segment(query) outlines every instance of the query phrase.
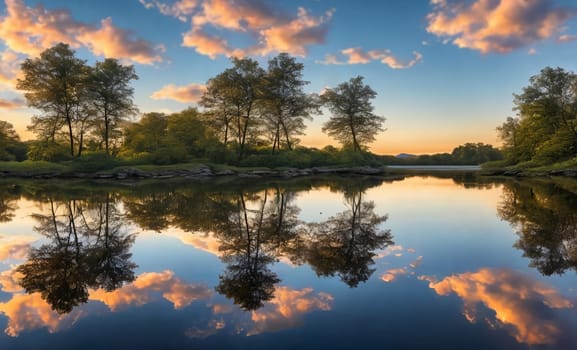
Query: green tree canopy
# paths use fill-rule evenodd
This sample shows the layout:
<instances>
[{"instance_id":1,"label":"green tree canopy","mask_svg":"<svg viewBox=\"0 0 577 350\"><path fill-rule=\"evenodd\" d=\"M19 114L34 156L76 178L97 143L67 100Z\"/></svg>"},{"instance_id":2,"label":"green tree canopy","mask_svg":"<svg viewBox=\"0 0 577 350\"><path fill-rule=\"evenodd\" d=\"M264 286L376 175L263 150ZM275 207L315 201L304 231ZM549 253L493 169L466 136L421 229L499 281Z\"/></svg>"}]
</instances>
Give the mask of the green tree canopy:
<instances>
[{"instance_id":1,"label":"green tree canopy","mask_svg":"<svg viewBox=\"0 0 577 350\"><path fill-rule=\"evenodd\" d=\"M273 153L283 145L290 150L298 143L298 135L304 134L305 125L303 120L312 120L311 112L318 111L318 107L314 97L306 94L303 89L309 82L302 79L302 71L305 65L296 62L295 58L290 56L286 53L282 53L270 60L264 82L264 94L262 104L268 132L271 136Z\"/></svg>"},{"instance_id":2,"label":"green tree canopy","mask_svg":"<svg viewBox=\"0 0 577 350\"><path fill-rule=\"evenodd\" d=\"M0 161L24 160L25 156L25 148L21 142L18 135L13 127L13 125L5 121L0 120Z\"/></svg>"},{"instance_id":3,"label":"green tree canopy","mask_svg":"<svg viewBox=\"0 0 577 350\"><path fill-rule=\"evenodd\" d=\"M17 88L24 91L24 95L29 106L40 110L44 114L37 116L33 122L38 125L32 129L42 138L54 142L61 127L65 128L69 144L70 154L75 156L75 145L77 145L77 154L80 155L82 151L82 144L87 118L86 108L87 94L87 78L89 74L89 68L84 61L75 57L75 53L67 44L61 43L42 52L39 57L26 59L21 66L23 78L17 80Z\"/></svg>"},{"instance_id":4,"label":"green tree canopy","mask_svg":"<svg viewBox=\"0 0 577 350\"><path fill-rule=\"evenodd\" d=\"M136 113L137 109L133 103L132 99L134 90L130 85L131 80L138 79L133 66L123 66L115 59L108 58L101 62L97 62L95 66L91 71L89 79L90 97L94 109L94 113L97 117L94 122L96 136L100 144L104 143L104 148L107 155L111 155L111 142L120 138L121 134L118 129L121 121L125 120Z\"/></svg>"},{"instance_id":5,"label":"green tree canopy","mask_svg":"<svg viewBox=\"0 0 577 350\"><path fill-rule=\"evenodd\" d=\"M384 130L383 125L385 118L374 114L371 100L376 97L376 92L363 83L363 77L357 76L346 82L339 84L335 89L328 89L320 95L321 102L329 108L333 115L330 118L323 126L322 130L342 144L345 148L351 147L354 151L360 151L366 148L367 144L373 142L376 134Z\"/></svg>"},{"instance_id":6,"label":"green tree canopy","mask_svg":"<svg viewBox=\"0 0 577 350\"><path fill-rule=\"evenodd\" d=\"M556 68L546 67L537 75L531 77L529 85L523 88L522 93L514 95L515 110L518 114L517 118L508 118L506 122L496 129L503 142L504 153L511 163L534 160L540 163L551 163L568 159L574 157L577 153L577 75L558 67Z\"/></svg>"}]
</instances>

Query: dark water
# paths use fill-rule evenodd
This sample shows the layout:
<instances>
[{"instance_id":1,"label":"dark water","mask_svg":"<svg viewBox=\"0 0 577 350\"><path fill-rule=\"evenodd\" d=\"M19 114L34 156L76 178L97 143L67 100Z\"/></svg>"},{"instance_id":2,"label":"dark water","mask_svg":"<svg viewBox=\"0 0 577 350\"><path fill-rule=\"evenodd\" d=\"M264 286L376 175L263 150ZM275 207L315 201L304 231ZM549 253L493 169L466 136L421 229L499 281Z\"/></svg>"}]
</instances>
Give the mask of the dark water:
<instances>
[{"instance_id":1,"label":"dark water","mask_svg":"<svg viewBox=\"0 0 577 350\"><path fill-rule=\"evenodd\" d=\"M516 181L479 178L467 173L451 176L438 173L428 177L414 175L392 181L376 178L313 178L288 181L248 181L244 183L176 183L104 184L17 182L0 182L0 311L0 349L485 349L577 349L577 194L577 181Z\"/></svg>"}]
</instances>

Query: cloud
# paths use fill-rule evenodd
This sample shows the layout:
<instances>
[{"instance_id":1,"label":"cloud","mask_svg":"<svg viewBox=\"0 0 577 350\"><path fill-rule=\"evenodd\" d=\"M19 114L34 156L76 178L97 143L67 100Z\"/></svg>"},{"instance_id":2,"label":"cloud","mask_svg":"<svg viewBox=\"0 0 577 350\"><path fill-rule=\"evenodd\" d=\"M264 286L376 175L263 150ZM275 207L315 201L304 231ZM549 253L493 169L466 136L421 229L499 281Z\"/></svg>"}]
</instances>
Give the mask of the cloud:
<instances>
[{"instance_id":1,"label":"cloud","mask_svg":"<svg viewBox=\"0 0 577 350\"><path fill-rule=\"evenodd\" d=\"M0 109L14 109L25 108L26 106L25 101L19 98L11 99L6 99L0 98Z\"/></svg>"},{"instance_id":2,"label":"cloud","mask_svg":"<svg viewBox=\"0 0 577 350\"><path fill-rule=\"evenodd\" d=\"M358 47L348 48L341 50L340 54L347 57L345 60L340 60L337 55L331 54L327 54L324 60L319 63L325 64L367 64L376 61L386 65L393 69L406 69L412 67L418 63L422 62L423 58L422 54L416 51L413 52L413 59L406 61L404 61L394 56L391 51L386 49L382 50L374 50L366 51Z\"/></svg>"},{"instance_id":3,"label":"cloud","mask_svg":"<svg viewBox=\"0 0 577 350\"><path fill-rule=\"evenodd\" d=\"M172 16L184 22L187 20L187 15L191 15L198 4L198 0L181 0L169 5L156 0L152 1L143 0L139 0L140 3L148 9L156 8L163 14L168 16Z\"/></svg>"},{"instance_id":4,"label":"cloud","mask_svg":"<svg viewBox=\"0 0 577 350\"><path fill-rule=\"evenodd\" d=\"M479 51L483 53L506 53L552 37L562 30L563 24L571 17L577 14L576 9L556 7L552 0L478 0L471 2L437 0L431 2L433 6L433 11L427 15L428 24L427 28L428 32L445 39L449 39L453 44L461 48L466 48Z\"/></svg>"},{"instance_id":5,"label":"cloud","mask_svg":"<svg viewBox=\"0 0 577 350\"><path fill-rule=\"evenodd\" d=\"M51 309L50 305L42 298L40 293L34 293L30 294L14 294L11 299L4 303L0 303L0 313L4 314L8 319L7 325L5 331L7 335L14 337L25 330L29 331L34 329L43 328L48 328L49 333L53 333L62 329L68 328L74 324L76 320L83 315L81 309L74 309L70 314L61 315Z\"/></svg>"},{"instance_id":6,"label":"cloud","mask_svg":"<svg viewBox=\"0 0 577 350\"><path fill-rule=\"evenodd\" d=\"M0 236L0 261L11 259L23 260L27 258L28 252L30 248L31 243L38 239L31 236Z\"/></svg>"},{"instance_id":7,"label":"cloud","mask_svg":"<svg viewBox=\"0 0 577 350\"><path fill-rule=\"evenodd\" d=\"M296 327L304 314L317 310L321 310L326 311L330 310L333 299L331 295L324 293L320 293L314 294L312 288L305 288L301 290L295 290L283 286L276 288L275 297L262 308L252 312L251 318L255 325L246 335L254 335L266 332L276 331Z\"/></svg>"},{"instance_id":8,"label":"cloud","mask_svg":"<svg viewBox=\"0 0 577 350\"><path fill-rule=\"evenodd\" d=\"M560 332L560 325L553 313L553 309L567 309L575 307L570 301L559 294L555 289L527 276L513 270L503 269L490 269L486 268L478 271L449 276L438 282L428 276L421 276L420 279L429 281L429 285L438 295L448 295L453 292L462 299L465 306L464 315L471 322L475 322L479 319L483 319L493 326L497 325L510 331L518 342L532 345L553 343ZM490 311L481 316L480 304Z\"/></svg>"},{"instance_id":9,"label":"cloud","mask_svg":"<svg viewBox=\"0 0 577 350\"><path fill-rule=\"evenodd\" d=\"M20 65L24 57L13 51L8 49L0 52L0 84L4 85L10 88L15 89L16 81L18 76L21 72Z\"/></svg>"},{"instance_id":10,"label":"cloud","mask_svg":"<svg viewBox=\"0 0 577 350\"><path fill-rule=\"evenodd\" d=\"M111 18L102 19L99 28L75 20L66 9L48 10L40 5L33 7L26 6L23 0L6 0L6 15L0 18L0 40L13 52L31 56L37 56L44 50L53 46L60 42L68 43L72 48L86 47L96 55L112 57L143 64L151 64L162 60L160 52L164 51L162 47L155 47L150 43L142 39L134 39L131 33L113 26Z\"/></svg>"},{"instance_id":11,"label":"cloud","mask_svg":"<svg viewBox=\"0 0 577 350\"><path fill-rule=\"evenodd\" d=\"M188 85L182 86L177 86L173 84L165 85L159 90L155 92L151 95L151 98L156 100L165 99L169 99L184 103L191 103L199 101L206 89L206 86L202 84L193 83Z\"/></svg>"},{"instance_id":12,"label":"cloud","mask_svg":"<svg viewBox=\"0 0 577 350\"><path fill-rule=\"evenodd\" d=\"M76 37L82 44L90 49L94 54L106 57L110 57L119 58L143 64L151 64L162 61L162 56L158 53L165 51L163 46L154 47L148 42L142 39L133 39L130 32L114 27L112 20L109 16L101 21L101 27L96 30L86 31Z\"/></svg>"},{"instance_id":13,"label":"cloud","mask_svg":"<svg viewBox=\"0 0 577 350\"><path fill-rule=\"evenodd\" d=\"M134 305L142 305L148 303L152 299L154 291L162 293L163 298L172 303L175 309L179 309L185 307L196 300L207 299L212 295L212 291L204 285L188 284L176 277L172 271L166 270L159 273L144 273L138 276L135 281L111 292L107 292L101 289L90 291L89 299L100 301L107 305L113 312L123 306Z\"/></svg>"},{"instance_id":14,"label":"cloud","mask_svg":"<svg viewBox=\"0 0 577 350\"><path fill-rule=\"evenodd\" d=\"M102 302L113 312L124 306L133 305L142 305L151 301L156 293L161 293L162 297L173 304L175 309L180 309L197 300L210 298L213 294L212 290L203 285L186 283L176 277L172 271L167 270L157 273L143 273L133 282L111 292L107 292L101 289L89 291L89 300ZM17 284L18 274L14 268L0 273L0 283L3 292L14 293L11 299L4 303L0 302L0 312L9 319L5 333L11 336L17 336L21 331L42 328L47 328L51 333L71 327L80 318L88 315L84 307L77 307L67 314L61 315L51 309L50 305L43 299L40 293L27 294L22 292L22 288Z\"/></svg>"},{"instance_id":15,"label":"cloud","mask_svg":"<svg viewBox=\"0 0 577 350\"><path fill-rule=\"evenodd\" d=\"M233 56L238 57L254 55L264 56L274 52L286 52L293 55L306 56L308 46L324 43L334 11L333 9L328 10L319 16L314 16L305 8L299 7L295 16L269 3L261 0L208 0L201 2L181 0L171 5L155 0L139 0L147 8L156 8L163 14L175 17L182 21L186 21L190 17L191 29L183 34L182 46L194 48L196 52L214 59L218 56ZM234 47L226 37L238 36L239 32L249 39L250 45L243 47Z\"/></svg>"},{"instance_id":16,"label":"cloud","mask_svg":"<svg viewBox=\"0 0 577 350\"><path fill-rule=\"evenodd\" d=\"M416 273L413 270L417 268L422 264L423 256L418 256L413 262L409 263L408 267L390 269L384 272L381 276L381 280L388 283L394 281L397 277L407 275L413 275Z\"/></svg>"},{"instance_id":17,"label":"cloud","mask_svg":"<svg viewBox=\"0 0 577 350\"><path fill-rule=\"evenodd\" d=\"M558 41L558 42L565 43L577 40L577 35L566 34L559 36Z\"/></svg>"},{"instance_id":18,"label":"cloud","mask_svg":"<svg viewBox=\"0 0 577 350\"><path fill-rule=\"evenodd\" d=\"M328 30L327 25L330 21L334 12L333 10L326 11L324 15L319 17L312 16L303 8L299 8L298 17L285 24L281 24L273 25L260 31L261 39L265 44L264 47L256 49L263 55L273 52L286 52L290 54L305 57L308 50L305 47L324 43Z\"/></svg>"},{"instance_id":19,"label":"cloud","mask_svg":"<svg viewBox=\"0 0 577 350\"><path fill-rule=\"evenodd\" d=\"M195 48L196 52L214 59L220 55L231 56L234 50L230 47L225 39L208 34L200 28L194 28L190 31L186 32L183 36L182 46Z\"/></svg>"}]
</instances>

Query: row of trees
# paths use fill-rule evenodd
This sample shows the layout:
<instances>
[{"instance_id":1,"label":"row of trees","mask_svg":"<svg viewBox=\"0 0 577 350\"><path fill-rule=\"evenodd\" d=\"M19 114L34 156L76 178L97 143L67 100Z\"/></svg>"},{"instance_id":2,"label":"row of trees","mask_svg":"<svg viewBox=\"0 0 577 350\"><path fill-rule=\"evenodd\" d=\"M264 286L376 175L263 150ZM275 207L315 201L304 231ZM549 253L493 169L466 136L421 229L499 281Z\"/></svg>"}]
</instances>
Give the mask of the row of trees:
<instances>
[{"instance_id":1,"label":"row of trees","mask_svg":"<svg viewBox=\"0 0 577 350\"><path fill-rule=\"evenodd\" d=\"M104 149L107 155L111 153L111 149L121 136L118 129L122 120L138 112L132 100L134 90L130 85L132 80L138 79L133 66L124 66L115 59L106 59L92 67L87 65L85 61L77 58L74 51L66 44L61 43L42 52L39 57L26 59L21 66L23 77L17 81L17 88L22 90L29 106L42 112L33 118L29 129L35 133L40 141L53 144L64 140L68 141L70 156L81 155L87 138L96 144L98 149Z\"/></svg>"},{"instance_id":2,"label":"row of trees","mask_svg":"<svg viewBox=\"0 0 577 350\"><path fill-rule=\"evenodd\" d=\"M117 155L122 146L126 146L128 154L157 151L171 145L178 145L173 151L178 153L184 149L194 157L205 144L192 144L200 139L217 141L225 151L236 152L237 159L243 159L249 150L266 148L273 154L283 150L292 151L299 143L299 136L304 134L306 120L312 120L312 114L320 114L323 105L333 114L323 127L323 131L338 141L343 147L358 152L366 150L368 145L383 128L384 118L373 113L372 101L377 93L364 83L362 77L355 77L333 89L326 89L321 95L305 93L304 88L309 82L303 79L303 65L286 53L282 53L268 61L268 67L264 70L256 60L248 58L232 58L232 66L208 81L206 91L198 104L204 109L200 112L190 109L169 118L159 113L148 113L138 124L127 122L139 112L133 102L132 81L138 78L132 65L124 66L114 59L107 59L92 66L75 56L75 52L66 44L61 43L41 53L39 57L26 59L21 66L22 78L17 81L17 88L23 91L28 105L41 112L32 118L29 129L35 133L41 145L29 151L33 158L51 158L67 144L69 157L81 157L83 150L102 151L108 155ZM177 138L183 145L168 140L164 137L153 139L158 135L138 134L146 123L175 124L174 119L186 118L188 130L179 130ZM213 149L215 142L209 142Z\"/></svg>"},{"instance_id":3,"label":"row of trees","mask_svg":"<svg viewBox=\"0 0 577 350\"><path fill-rule=\"evenodd\" d=\"M136 264L131 260L130 250L135 238L125 230L128 219L142 228L161 231L172 225L192 233L212 232L219 243L220 256L225 266L214 289L247 310L255 310L274 297L276 286L282 280L271 268L282 255L298 265L308 264L319 276L328 277L337 276L351 288L368 280L375 271L374 260L378 250L393 244L391 231L381 228L388 217L376 214L374 203L364 199L363 191L374 182L329 182L333 190L343 191L345 210L321 222L304 222L299 219L300 208L295 204L296 192L279 186L242 191L207 191L201 188L182 187L141 192L137 190L121 196L117 193L102 192L83 197L76 191L71 195L56 191L34 193L35 198L42 203L43 211L32 215L38 224L33 229L47 238L42 246L31 248L27 261L17 268L22 277L19 283L30 293L38 292L59 313L68 313L78 304L87 302L89 290L101 288L110 291L134 280Z\"/></svg>"},{"instance_id":4,"label":"row of trees","mask_svg":"<svg viewBox=\"0 0 577 350\"><path fill-rule=\"evenodd\" d=\"M573 158L577 153L577 75L561 68L546 67L537 75L531 77L529 86L523 88L522 93L514 95L515 109L518 113L517 117L510 117L497 129L500 137L503 142L503 151L508 162L514 164L531 161L537 164L548 164Z\"/></svg>"}]
</instances>

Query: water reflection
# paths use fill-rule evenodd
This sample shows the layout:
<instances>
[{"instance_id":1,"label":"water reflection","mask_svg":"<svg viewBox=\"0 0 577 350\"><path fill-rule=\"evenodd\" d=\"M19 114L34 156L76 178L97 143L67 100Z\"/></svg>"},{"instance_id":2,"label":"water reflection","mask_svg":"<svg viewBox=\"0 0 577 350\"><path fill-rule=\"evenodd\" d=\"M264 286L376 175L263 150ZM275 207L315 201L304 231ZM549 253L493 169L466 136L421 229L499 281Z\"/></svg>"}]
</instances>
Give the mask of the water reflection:
<instances>
[{"instance_id":1,"label":"water reflection","mask_svg":"<svg viewBox=\"0 0 577 350\"><path fill-rule=\"evenodd\" d=\"M502 200L498 209L499 216L503 219L509 221L519 236L519 240L515 244L516 248L523 250L524 256L531 259L530 266L537 268L543 275L562 274L568 269L577 270L577 213L575 209L577 205L577 194L548 182L522 182L518 183L508 183L504 186Z\"/></svg>"},{"instance_id":2,"label":"water reflection","mask_svg":"<svg viewBox=\"0 0 577 350\"><path fill-rule=\"evenodd\" d=\"M386 215L377 215L374 211L374 202L363 201L363 192L358 190L345 193L345 201L348 209L331 217L324 222L308 224L310 241L306 251L307 262L316 272L320 276L331 276L338 275L342 281L351 287L355 287L361 282L366 282L376 269L369 267L374 264L373 259L376 255L375 250L384 248L389 245L393 244L391 230L385 230L380 227L387 219Z\"/></svg>"},{"instance_id":3,"label":"water reflection","mask_svg":"<svg viewBox=\"0 0 577 350\"><path fill-rule=\"evenodd\" d=\"M556 317L554 309L568 309L573 308L573 304L566 298L560 295L556 289L516 271L507 269L495 269L483 268L478 271L452 275L438 281L431 277L421 276L420 278L429 281L429 285L438 295L447 295L454 293L462 299L464 304L464 316L471 322L484 321L494 328L502 328L508 330L518 342L531 345L544 344L550 344L556 342L563 326L569 326L563 324L561 319Z\"/></svg>"},{"instance_id":4,"label":"water reflection","mask_svg":"<svg viewBox=\"0 0 577 350\"><path fill-rule=\"evenodd\" d=\"M57 203L53 198L48 198L48 213L32 215L39 225L34 226L35 231L48 238L49 242L29 251L27 261L17 268L16 272L22 276L20 284L29 293L38 293L59 313L68 313L78 304L88 302L88 288L103 288L107 290L114 290L126 282L133 281L136 264L131 261L130 248L134 241L134 237L125 233L122 229L122 221L114 201L108 193L102 198L92 201L83 201L72 199Z\"/></svg>"},{"instance_id":5,"label":"water reflection","mask_svg":"<svg viewBox=\"0 0 577 350\"><path fill-rule=\"evenodd\" d=\"M17 208L17 201L19 198L18 192L16 186L10 184L6 184L2 183L0 186L0 223L5 222L11 221L14 217L14 212Z\"/></svg>"},{"instance_id":6,"label":"water reflection","mask_svg":"<svg viewBox=\"0 0 577 350\"><path fill-rule=\"evenodd\" d=\"M526 266L519 253L498 257L495 268L484 268L490 262L460 253L476 250L487 236L458 225L485 221L459 220L460 213L470 213L496 220L493 203L503 188L498 216L511 222L518 232L517 246L544 275L575 269L575 196L571 192L532 183L508 183L476 182L475 178L467 175L432 180L418 178L418 189L451 190L432 194L458 193L455 203L469 200L466 212L448 204L450 225L428 228L415 221L406 226L400 211L386 203L402 202L403 213L427 215L428 204L411 200L412 182L368 190L382 180L340 179L321 182L275 181L230 186L164 183L150 187L141 184L110 189L69 192L39 187L4 187L14 208L23 196L41 208L33 215L35 235L0 235L0 262L5 266L0 275L0 308L8 336L17 336L36 328L55 332L75 326L51 339L83 336L96 317L104 330L122 324L154 337L181 336L174 347L210 347L233 341L243 348L270 339L299 339L299 344L287 342L286 347L330 338L331 331L336 339L325 346L351 345L343 340L349 333L370 339L371 347L382 341L383 334L391 334L391 347L403 347L415 328L398 321L398 315L416 322L420 328L433 319L440 321L422 334L422 346L428 336L451 345L455 344L454 326L466 328L465 337L472 335L489 339L484 345L504 344L514 349L572 342L569 326L574 320L574 296L567 298L561 293L575 293L557 280L539 276L540 280L508 267ZM456 238L460 252L448 249L438 236ZM497 222L493 246L501 247L504 223ZM315 207L330 190L331 202L328 208ZM452 305L463 306L466 319L483 327L472 327ZM146 325L140 319L160 319L166 326ZM492 201L469 203L481 193ZM45 333L35 331L17 339L21 341ZM459 233L443 235L441 231L454 229L459 226ZM378 296L391 302L383 303L364 296ZM271 336L240 337L281 331ZM370 279L384 282L367 284L351 291ZM315 190L315 186L323 186L309 197L306 191ZM388 226L394 227L396 246ZM510 240L506 240L505 255L510 249ZM351 326L351 319L365 322ZM430 289L415 277L428 281ZM440 219L430 226L446 224ZM21 213L18 209L8 209L10 213ZM308 206L313 212L300 213ZM391 220L384 212L391 210ZM499 332L489 331L485 324Z\"/></svg>"},{"instance_id":7,"label":"water reflection","mask_svg":"<svg viewBox=\"0 0 577 350\"><path fill-rule=\"evenodd\" d=\"M216 287L216 291L232 299L245 310L254 310L262 307L264 302L274 298L275 284L281 281L276 274L270 270L269 265L275 261L275 257L267 246L269 238L279 232L273 229L278 226L265 224L274 221L273 212L266 210L269 191L265 190L263 194L254 194L249 197L244 193L238 194L234 200L237 210L229 214L228 220L221 225L221 229L217 234L221 241L220 250L224 253L222 259L226 264L226 271L219 276L219 283ZM257 205L255 209L247 208L247 198ZM284 221L281 216L279 222ZM265 220L265 211L268 216Z\"/></svg>"}]
</instances>

